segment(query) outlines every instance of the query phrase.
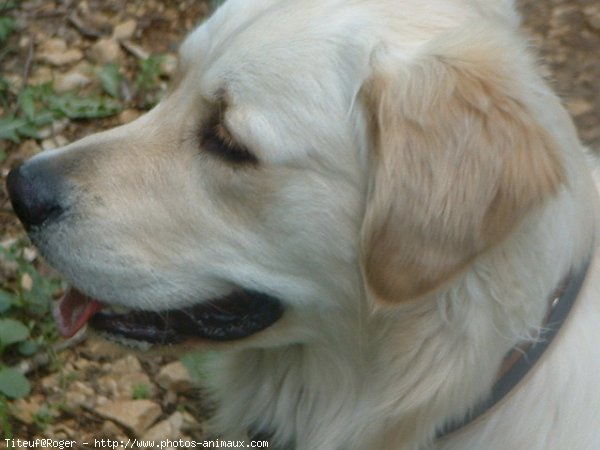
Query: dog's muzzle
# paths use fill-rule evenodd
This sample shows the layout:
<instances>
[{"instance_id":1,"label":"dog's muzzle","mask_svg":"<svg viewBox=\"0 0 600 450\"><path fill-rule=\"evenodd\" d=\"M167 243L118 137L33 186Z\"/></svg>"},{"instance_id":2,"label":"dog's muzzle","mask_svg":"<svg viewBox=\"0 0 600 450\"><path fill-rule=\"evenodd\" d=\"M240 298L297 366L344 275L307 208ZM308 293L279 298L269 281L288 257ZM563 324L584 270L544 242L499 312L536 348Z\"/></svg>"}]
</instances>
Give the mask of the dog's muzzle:
<instances>
[{"instance_id":1,"label":"dog's muzzle","mask_svg":"<svg viewBox=\"0 0 600 450\"><path fill-rule=\"evenodd\" d=\"M59 332L66 337L72 336L88 322L96 329L115 337L155 344L174 344L193 338L198 338L216 341L231 341L245 338L269 327L283 315L283 306L279 300L266 294L240 288L222 297L200 301L194 306L179 309L156 311L131 310L124 312L110 312L110 299L96 300L71 287L53 309ZM40 155L14 168L8 175L7 188L14 211L33 239L42 233L46 234L45 239L51 239L52 224L60 221L69 209L68 201L70 189L67 172L74 166L58 158ZM112 282L107 278L106 283Z\"/></svg>"}]
</instances>

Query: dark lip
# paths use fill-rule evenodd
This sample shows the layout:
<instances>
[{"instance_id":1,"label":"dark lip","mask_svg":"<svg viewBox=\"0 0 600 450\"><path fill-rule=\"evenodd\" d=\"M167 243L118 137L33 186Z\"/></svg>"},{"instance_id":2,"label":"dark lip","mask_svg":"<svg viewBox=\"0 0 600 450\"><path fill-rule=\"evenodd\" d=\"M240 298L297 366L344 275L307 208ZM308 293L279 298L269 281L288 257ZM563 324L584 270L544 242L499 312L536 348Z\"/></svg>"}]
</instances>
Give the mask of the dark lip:
<instances>
[{"instance_id":1,"label":"dark lip","mask_svg":"<svg viewBox=\"0 0 600 450\"><path fill-rule=\"evenodd\" d=\"M136 310L122 314L100 311L91 318L90 325L99 331L135 340L156 344L177 344L192 338L199 338L214 341L234 341L248 337L267 328L280 319L284 312L283 305L279 299L263 293L250 290L237 290L226 296L183 309L168 310L157 312Z\"/></svg>"}]
</instances>

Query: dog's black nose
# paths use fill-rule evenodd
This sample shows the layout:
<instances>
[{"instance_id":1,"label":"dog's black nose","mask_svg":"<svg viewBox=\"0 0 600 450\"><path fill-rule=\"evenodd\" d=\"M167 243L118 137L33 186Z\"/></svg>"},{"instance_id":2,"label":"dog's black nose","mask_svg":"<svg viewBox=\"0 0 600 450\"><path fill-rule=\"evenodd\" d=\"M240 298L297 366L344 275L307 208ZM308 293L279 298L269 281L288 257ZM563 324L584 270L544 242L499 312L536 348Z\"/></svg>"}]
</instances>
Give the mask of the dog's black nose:
<instances>
[{"instance_id":1,"label":"dog's black nose","mask_svg":"<svg viewBox=\"0 0 600 450\"><path fill-rule=\"evenodd\" d=\"M64 212L60 196L61 186L60 175L56 173L56 169L35 158L12 169L7 178L7 188L14 211L27 230L40 225L50 220L54 220Z\"/></svg>"}]
</instances>

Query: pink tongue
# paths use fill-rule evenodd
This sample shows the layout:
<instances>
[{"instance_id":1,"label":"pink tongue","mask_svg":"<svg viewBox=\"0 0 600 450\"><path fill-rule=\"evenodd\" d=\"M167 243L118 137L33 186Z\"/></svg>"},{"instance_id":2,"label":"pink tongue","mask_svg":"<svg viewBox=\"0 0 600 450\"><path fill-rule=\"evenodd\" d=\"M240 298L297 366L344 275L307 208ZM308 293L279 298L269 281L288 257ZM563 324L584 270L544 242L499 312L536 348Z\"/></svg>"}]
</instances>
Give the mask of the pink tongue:
<instances>
[{"instance_id":1,"label":"pink tongue","mask_svg":"<svg viewBox=\"0 0 600 450\"><path fill-rule=\"evenodd\" d=\"M64 295L55 306L53 310L53 314L59 330L63 337L68 338L74 335L78 330L82 328L91 317L104 306L98 301L86 296L73 288L69 288Z\"/></svg>"}]
</instances>

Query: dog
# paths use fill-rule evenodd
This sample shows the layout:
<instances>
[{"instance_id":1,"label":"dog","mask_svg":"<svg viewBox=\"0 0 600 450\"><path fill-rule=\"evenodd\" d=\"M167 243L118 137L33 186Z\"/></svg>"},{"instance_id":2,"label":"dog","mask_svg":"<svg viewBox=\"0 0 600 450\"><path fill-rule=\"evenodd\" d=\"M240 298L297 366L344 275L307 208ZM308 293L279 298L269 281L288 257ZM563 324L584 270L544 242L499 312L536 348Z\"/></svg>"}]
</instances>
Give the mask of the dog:
<instances>
[{"instance_id":1,"label":"dog","mask_svg":"<svg viewBox=\"0 0 600 450\"><path fill-rule=\"evenodd\" d=\"M54 311L62 334L71 335L88 322L99 331L137 341L220 349L209 370L207 386L217 405L212 428L229 439L268 436L272 448L300 450L532 450L600 450L597 410L600 405L600 314L598 249L598 198L592 157L583 150L570 118L538 71L526 38L519 32L519 17L511 0L228 0L182 43L174 85L154 109L131 123L38 155L11 171L6 184L15 210L40 252L73 285ZM574 304L556 339L525 377L493 409L451 433L442 433L449 424L460 422L490 395L510 352L523 352L545 340L551 301L573 277L583 280L570 301Z\"/></svg>"}]
</instances>

